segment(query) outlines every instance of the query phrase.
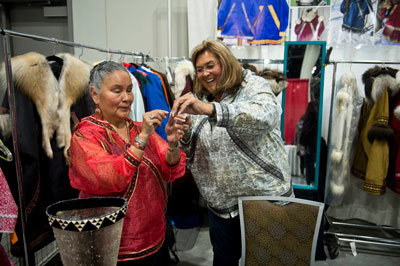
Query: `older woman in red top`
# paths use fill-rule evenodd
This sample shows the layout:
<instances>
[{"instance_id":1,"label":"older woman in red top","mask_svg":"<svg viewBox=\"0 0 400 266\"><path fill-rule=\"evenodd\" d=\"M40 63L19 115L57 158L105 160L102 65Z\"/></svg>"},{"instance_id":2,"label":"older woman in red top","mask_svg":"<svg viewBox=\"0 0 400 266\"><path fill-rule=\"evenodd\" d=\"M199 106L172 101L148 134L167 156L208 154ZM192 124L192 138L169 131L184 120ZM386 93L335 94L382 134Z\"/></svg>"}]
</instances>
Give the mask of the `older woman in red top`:
<instances>
[{"instance_id":1,"label":"older woman in red top","mask_svg":"<svg viewBox=\"0 0 400 266\"><path fill-rule=\"evenodd\" d=\"M178 142L188 127L185 115L170 117L165 129L167 136L168 142L161 138L154 130L169 113L165 110L154 110L143 115L143 122L134 122L128 118L133 100L132 85L129 74L122 65L114 62L103 62L93 68L90 77L90 91L96 107L95 114L85 118L77 125L71 140L69 177L72 186L80 191L80 197L107 196L117 196L126 198L129 203L124 222L118 259L119 264L136 265L165 265L161 257L169 252L163 244L166 229L165 208L167 200L167 193L164 181L170 182L184 174L185 170L185 155L178 147Z\"/></svg>"}]
</instances>

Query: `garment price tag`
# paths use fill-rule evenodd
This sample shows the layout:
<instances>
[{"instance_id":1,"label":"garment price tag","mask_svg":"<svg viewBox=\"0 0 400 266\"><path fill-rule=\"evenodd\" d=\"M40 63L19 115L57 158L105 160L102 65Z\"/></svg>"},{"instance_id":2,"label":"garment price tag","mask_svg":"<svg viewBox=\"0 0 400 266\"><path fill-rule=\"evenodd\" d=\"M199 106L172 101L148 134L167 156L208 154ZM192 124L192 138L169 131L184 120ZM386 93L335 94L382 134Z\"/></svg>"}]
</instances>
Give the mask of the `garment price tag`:
<instances>
[{"instance_id":1,"label":"garment price tag","mask_svg":"<svg viewBox=\"0 0 400 266\"><path fill-rule=\"evenodd\" d=\"M350 245L353 256L357 256L356 243L354 242L350 242Z\"/></svg>"}]
</instances>

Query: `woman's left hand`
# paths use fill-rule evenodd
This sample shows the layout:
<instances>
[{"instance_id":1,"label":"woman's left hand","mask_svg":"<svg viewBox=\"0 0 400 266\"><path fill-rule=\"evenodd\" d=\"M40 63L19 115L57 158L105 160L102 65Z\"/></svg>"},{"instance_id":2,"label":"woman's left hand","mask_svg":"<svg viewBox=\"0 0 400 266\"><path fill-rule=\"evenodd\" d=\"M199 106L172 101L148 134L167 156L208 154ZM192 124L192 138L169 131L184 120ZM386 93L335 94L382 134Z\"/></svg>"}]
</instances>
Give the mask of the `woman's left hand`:
<instances>
[{"instance_id":1,"label":"woman's left hand","mask_svg":"<svg viewBox=\"0 0 400 266\"><path fill-rule=\"evenodd\" d=\"M198 99L191 93L188 93L178 98L174 101L174 104L171 111L172 116L175 116L184 113L192 114L197 115L211 115L213 108L212 104L203 102Z\"/></svg>"},{"instance_id":2,"label":"woman's left hand","mask_svg":"<svg viewBox=\"0 0 400 266\"><path fill-rule=\"evenodd\" d=\"M170 114L169 119L167 124L165 128L165 131L167 135L167 141L173 143L177 143L182 137L184 133L188 131L189 128L188 121L190 121L188 118L188 114L180 114L173 117Z\"/></svg>"}]
</instances>

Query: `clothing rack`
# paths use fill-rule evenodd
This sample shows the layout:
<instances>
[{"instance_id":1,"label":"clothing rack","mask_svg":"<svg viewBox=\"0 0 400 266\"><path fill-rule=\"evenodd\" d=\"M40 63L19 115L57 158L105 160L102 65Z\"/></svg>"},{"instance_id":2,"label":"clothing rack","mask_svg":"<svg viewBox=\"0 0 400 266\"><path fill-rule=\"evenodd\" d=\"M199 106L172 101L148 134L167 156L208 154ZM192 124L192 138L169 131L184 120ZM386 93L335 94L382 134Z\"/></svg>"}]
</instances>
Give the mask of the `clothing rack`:
<instances>
[{"instance_id":1,"label":"clothing rack","mask_svg":"<svg viewBox=\"0 0 400 266\"><path fill-rule=\"evenodd\" d=\"M272 64L283 64L284 62L284 60L278 59L239 59L237 60L241 63L258 64L265 64L263 65Z\"/></svg>"},{"instance_id":2,"label":"clothing rack","mask_svg":"<svg viewBox=\"0 0 400 266\"><path fill-rule=\"evenodd\" d=\"M106 49L88 45L61 40L53 38L17 32L1 28L0 29L0 33L3 37L5 61L5 66L7 82L7 88L11 120L12 135L17 178L19 199L19 205L21 221L22 235L23 235L24 261L25 265L29 265L29 255L26 238L26 218L23 188L21 163L18 146L18 130L16 124L16 111L14 87L12 76L10 41L10 37L17 37L50 43L59 44L71 47L84 48L94 50L105 53L110 54L128 55L141 58L142 62L155 60L141 52L134 52L111 49Z\"/></svg>"},{"instance_id":3,"label":"clothing rack","mask_svg":"<svg viewBox=\"0 0 400 266\"><path fill-rule=\"evenodd\" d=\"M337 232L326 231L325 234L333 236L337 239L339 246L341 242L351 243L352 242L356 243L372 245L384 247L400 248L400 239L389 238L349 233ZM331 60L326 63L333 65L332 92L330 109L330 113L332 115L334 96L333 94L335 89L336 83L336 78L337 68L338 64L359 64L382 65L400 65L400 61L394 61L390 62L386 61L376 61L360 60L356 61L346 60ZM326 216L328 222L331 227L338 228L340 227L344 229L349 228L355 228L367 231L374 230L378 230L382 232L400 232L400 228L391 227L389 226L369 225L365 225L340 221L334 221ZM328 133L328 143L330 143L330 137L332 117L330 114L329 120ZM365 250L368 252L369 250Z\"/></svg>"}]
</instances>

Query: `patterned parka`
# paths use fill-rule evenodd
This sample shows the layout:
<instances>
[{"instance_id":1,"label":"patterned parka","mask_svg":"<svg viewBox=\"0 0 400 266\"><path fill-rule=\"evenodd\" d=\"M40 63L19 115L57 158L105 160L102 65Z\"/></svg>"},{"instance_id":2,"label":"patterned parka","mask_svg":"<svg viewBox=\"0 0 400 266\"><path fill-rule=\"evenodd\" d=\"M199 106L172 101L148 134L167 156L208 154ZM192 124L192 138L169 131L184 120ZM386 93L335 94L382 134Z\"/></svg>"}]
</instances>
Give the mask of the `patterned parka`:
<instances>
[{"instance_id":1,"label":"patterned parka","mask_svg":"<svg viewBox=\"0 0 400 266\"><path fill-rule=\"evenodd\" d=\"M290 170L287 156L281 136L280 126L281 108L267 81L247 70L243 70L243 80L240 88L235 95L225 93L219 102L214 102L216 109L216 119L211 119L207 116L203 115L192 116L191 136L184 138L183 148L188 154L187 166L191 171L202 195L211 210L220 217L227 218L237 216L238 196L269 195L292 195Z\"/></svg>"}]
</instances>

